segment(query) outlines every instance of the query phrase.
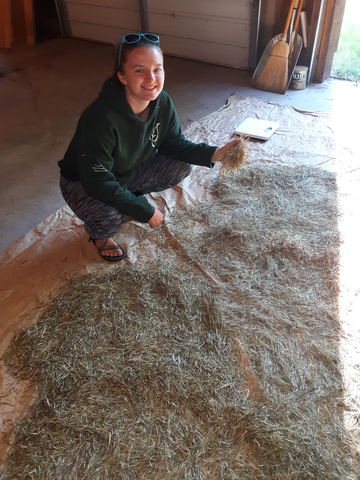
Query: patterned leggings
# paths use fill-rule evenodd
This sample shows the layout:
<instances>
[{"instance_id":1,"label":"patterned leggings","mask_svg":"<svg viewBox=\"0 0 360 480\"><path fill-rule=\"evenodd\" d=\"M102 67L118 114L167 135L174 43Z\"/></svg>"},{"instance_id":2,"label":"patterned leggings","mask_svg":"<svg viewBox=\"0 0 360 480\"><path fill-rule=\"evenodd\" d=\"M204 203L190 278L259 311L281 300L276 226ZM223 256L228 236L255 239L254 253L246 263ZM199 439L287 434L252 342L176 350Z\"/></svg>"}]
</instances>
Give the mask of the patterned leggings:
<instances>
[{"instance_id":1,"label":"patterned leggings","mask_svg":"<svg viewBox=\"0 0 360 480\"><path fill-rule=\"evenodd\" d=\"M113 207L107 204L88 196L85 192L80 181L73 181L60 177L60 186L61 192L66 202L77 217L81 219L84 223L84 229L93 239L106 239L115 235L120 229L125 219L125 215L121 213ZM161 191L176 185L190 174L192 166L178 160L170 159L155 152L151 157L140 165L138 169L136 178L128 185L120 185L136 195Z\"/></svg>"}]
</instances>

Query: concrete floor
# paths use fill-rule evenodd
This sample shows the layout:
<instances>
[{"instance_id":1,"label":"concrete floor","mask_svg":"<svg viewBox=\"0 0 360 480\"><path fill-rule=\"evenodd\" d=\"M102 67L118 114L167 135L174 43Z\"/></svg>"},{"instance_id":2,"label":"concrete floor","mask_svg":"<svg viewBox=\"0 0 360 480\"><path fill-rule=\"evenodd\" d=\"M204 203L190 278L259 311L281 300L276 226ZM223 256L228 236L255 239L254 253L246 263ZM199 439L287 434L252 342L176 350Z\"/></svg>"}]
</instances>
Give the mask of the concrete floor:
<instances>
[{"instance_id":1,"label":"concrete floor","mask_svg":"<svg viewBox=\"0 0 360 480\"><path fill-rule=\"evenodd\" d=\"M0 253L44 219L65 204L58 187L59 172L57 162L62 157L75 130L78 118L83 110L97 95L105 79L110 76L113 61L114 47L75 39L63 38L31 46L0 50L0 163L1 167L0 186ZM288 91L284 96L251 89L251 73L173 58L166 56L165 63L166 74L165 89L172 98L178 111L182 127L222 107L230 95L251 96L276 103L293 106L302 110L333 112L337 115L347 115L347 111L360 112L360 87L340 80L329 80L322 84L312 84L302 91Z\"/></svg>"}]
</instances>

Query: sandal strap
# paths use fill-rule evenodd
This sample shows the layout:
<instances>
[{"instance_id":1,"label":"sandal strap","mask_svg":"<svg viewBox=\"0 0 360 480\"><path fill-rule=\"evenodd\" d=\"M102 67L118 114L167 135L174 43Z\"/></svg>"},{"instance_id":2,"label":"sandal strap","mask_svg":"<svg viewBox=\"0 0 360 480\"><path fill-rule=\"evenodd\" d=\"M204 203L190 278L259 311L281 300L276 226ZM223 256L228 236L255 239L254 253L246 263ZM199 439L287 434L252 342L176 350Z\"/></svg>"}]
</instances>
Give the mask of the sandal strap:
<instances>
[{"instance_id":1,"label":"sandal strap","mask_svg":"<svg viewBox=\"0 0 360 480\"><path fill-rule=\"evenodd\" d=\"M123 251L121 247L118 245L115 245L111 246L105 246L97 247L98 251L100 252L108 250L119 250ZM105 242L106 244L106 241Z\"/></svg>"},{"instance_id":2,"label":"sandal strap","mask_svg":"<svg viewBox=\"0 0 360 480\"><path fill-rule=\"evenodd\" d=\"M102 246L98 247L97 247L96 243L96 239L95 239L90 236L89 237L89 243L90 241L94 244L100 254L102 251L111 250L120 250L123 254L124 252L124 250L118 245L117 244L112 246L106 246L108 239L103 240Z\"/></svg>"},{"instance_id":3,"label":"sandal strap","mask_svg":"<svg viewBox=\"0 0 360 480\"><path fill-rule=\"evenodd\" d=\"M96 240L90 236L89 237L89 242L91 241L95 246L97 250L99 255L102 259L107 261L110 262L117 262L122 260L126 258L126 254L122 247L121 247L117 244L116 244L112 246L106 246L106 241L107 243L108 239L103 240L102 242L102 246L98 247L97 248L96 241ZM122 252L121 255L115 256L111 256L103 255L100 253L107 250L119 250Z\"/></svg>"}]
</instances>

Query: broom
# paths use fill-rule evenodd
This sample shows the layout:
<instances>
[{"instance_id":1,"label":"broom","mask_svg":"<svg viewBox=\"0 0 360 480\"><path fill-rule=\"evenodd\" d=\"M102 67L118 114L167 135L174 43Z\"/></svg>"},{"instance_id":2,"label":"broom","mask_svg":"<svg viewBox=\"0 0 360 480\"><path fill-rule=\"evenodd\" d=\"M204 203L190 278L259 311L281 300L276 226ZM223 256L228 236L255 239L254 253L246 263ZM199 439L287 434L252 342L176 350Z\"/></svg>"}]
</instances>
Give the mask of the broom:
<instances>
[{"instance_id":1,"label":"broom","mask_svg":"<svg viewBox=\"0 0 360 480\"><path fill-rule=\"evenodd\" d=\"M273 46L271 53L260 75L256 79L253 86L258 89L272 92L282 94L286 92L288 81L288 68L289 46L286 41L287 37L287 33L290 23L293 11L294 0L292 0L291 3L286 22L285 28L280 40Z\"/></svg>"},{"instance_id":2,"label":"broom","mask_svg":"<svg viewBox=\"0 0 360 480\"><path fill-rule=\"evenodd\" d=\"M292 32L289 39L289 43L290 57L294 46L295 40L297 33L298 25L299 27L300 15L302 10L303 2L305 0L298 0L298 4L296 6L297 0L295 0L294 10L296 10L296 14Z\"/></svg>"}]
</instances>

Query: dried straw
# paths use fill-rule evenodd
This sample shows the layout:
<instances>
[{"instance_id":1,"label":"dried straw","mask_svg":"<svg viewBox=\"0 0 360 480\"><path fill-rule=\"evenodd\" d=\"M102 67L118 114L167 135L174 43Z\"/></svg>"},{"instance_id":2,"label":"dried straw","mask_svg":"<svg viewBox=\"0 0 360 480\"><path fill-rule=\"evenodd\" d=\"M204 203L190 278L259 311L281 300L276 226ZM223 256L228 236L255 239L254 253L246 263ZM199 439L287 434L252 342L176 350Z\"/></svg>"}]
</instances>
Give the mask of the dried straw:
<instances>
[{"instance_id":1,"label":"dried straw","mask_svg":"<svg viewBox=\"0 0 360 480\"><path fill-rule=\"evenodd\" d=\"M221 164L219 172L220 176L227 175L231 174L235 172L244 165L248 156L248 147L249 139L246 135L242 135L238 138L242 141L236 144L227 151L224 155L220 157L219 161Z\"/></svg>"},{"instance_id":2,"label":"dried straw","mask_svg":"<svg viewBox=\"0 0 360 480\"><path fill-rule=\"evenodd\" d=\"M344 413L352 415L343 385L339 346L341 331L337 315L339 233L337 229L336 180L333 174L305 167L291 168L252 166L240 170L230 177L221 177L213 186L214 202L175 211L165 227L144 240L144 248L151 239L159 246L159 256L168 259L143 266L123 266L116 271L102 276L88 276L71 281L50 304L36 324L16 336L4 358L12 373L20 379L36 378L39 394L26 416L15 427L9 464L4 479L184 479L189 480L252 479L358 479L359 465L355 450L359 429L354 415L352 432L344 426ZM172 251L166 231L174 235L186 250ZM244 367L245 357L258 384L254 390Z\"/></svg>"}]
</instances>

